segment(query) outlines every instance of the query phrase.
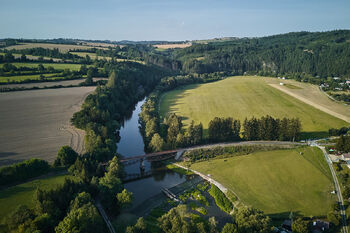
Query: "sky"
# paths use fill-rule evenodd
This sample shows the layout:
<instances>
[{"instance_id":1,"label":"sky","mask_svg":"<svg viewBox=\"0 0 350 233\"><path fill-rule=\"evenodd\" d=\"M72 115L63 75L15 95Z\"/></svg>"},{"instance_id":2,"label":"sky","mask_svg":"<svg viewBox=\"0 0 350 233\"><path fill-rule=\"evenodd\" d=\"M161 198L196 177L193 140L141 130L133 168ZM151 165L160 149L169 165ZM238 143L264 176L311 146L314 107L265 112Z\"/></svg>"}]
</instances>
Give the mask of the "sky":
<instances>
[{"instance_id":1,"label":"sky","mask_svg":"<svg viewBox=\"0 0 350 233\"><path fill-rule=\"evenodd\" d=\"M102 40L132 40L136 41L145 40L163 40L174 41L217 38L222 37L257 37L299 31L326 31L338 29L350 29L350 0L245 0L241 1L235 0L160 0L0 0L0 38L27 38L38 39L61 38L72 38Z\"/></svg>"}]
</instances>

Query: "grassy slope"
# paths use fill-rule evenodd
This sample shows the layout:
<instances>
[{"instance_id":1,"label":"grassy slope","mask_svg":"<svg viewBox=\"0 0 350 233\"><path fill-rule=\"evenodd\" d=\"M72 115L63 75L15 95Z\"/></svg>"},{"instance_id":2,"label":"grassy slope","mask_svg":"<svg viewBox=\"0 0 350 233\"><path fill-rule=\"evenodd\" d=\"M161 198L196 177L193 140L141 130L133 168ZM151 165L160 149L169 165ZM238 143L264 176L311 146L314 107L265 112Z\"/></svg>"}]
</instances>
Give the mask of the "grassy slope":
<instances>
[{"instance_id":1,"label":"grassy slope","mask_svg":"<svg viewBox=\"0 0 350 233\"><path fill-rule=\"evenodd\" d=\"M282 81L285 85L284 86L280 86L280 88L285 89L299 96L307 99L313 102L331 110L338 113L347 116L350 120L350 107L340 103L335 102L330 99L323 93L322 93L317 85L313 85L308 83L298 82L294 80L282 80L274 78L264 78L267 83L270 84L277 84ZM297 87L295 88L291 88L292 86Z\"/></svg>"},{"instance_id":2,"label":"grassy slope","mask_svg":"<svg viewBox=\"0 0 350 233\"><path fill-rule=\"evenodd\" d=\"M320 150L316 148L308 147L290 150L281 150L266 152L259 152L244 156L235 157L224 159L219 159L203 162L193 164L191 168L206 174L210 174L213 178L237 194L241 201L252 206L260 209L269 214L279 216L283 215L288 216L290 211L307 216L321 216L326 215L330 208L333 198L330 193L333 188L331 180L331 174ZM298 154L302 151L303 155Z\"/></svg>"},{"instance_id":3,"label":"grassy slope","mask_svg":"<svg viewBox=\"0 0 350 233\"><path fill-rule=\"evenodd\" d=\"M185 125L189 124L191 120L198 122L202 122L205 128L207 128L209 121L216 117L233 117L242 121L247 117L249 118L253 116L258 117L269 114L275 117L300 117L304 132L308 132L312 136L316 135L321 136L327 133L329 128L335 127L335 128L347 125L345 121L341 120L323 112L292 97L270 86L266 83L265 79L257 77L233 77L224 80L212 83L199 85L198 84L186 86L181 89L177 89L164 94L160 106L160 113L163 117L169 112L175 112L184 118Z\"/></svg>"},{"instance_id":4,"label":"grassy slope","mask_svg":"<svg viewBox=\"0 0 350 233\"><path fill-rule=\"evenodd\" d=\"M72 54L77 55L83 58L85 58L87 54L88 55L90 55L88 56L92 59L102 59L111 60L111 57L97 56L97 54L96 53L84 52L69 52Z\"/></svg>"},{"instance_id":5,"label":"grassy slope","mask_svg":"<svg viewBox=\"0 0 350 233\"><path fill-rule=\"evenodd\" d=\"M40 80L40 76L39 74L33 75L28 75L22 74L24 75L8 76L0 76L0 83L6 83L9 81L7 80L14 81L35 80ZM79 64L67 64L59 63L61 64L55 63L42 63L42 65L46 68L50 66L51 66L55 69L60 70L69 69L73 71L77 71L80 70L81 65ZM11 63L17 67L27 67L34 68L38 67L39 63ZM43 75L46 77L49 77L57 74L48 73ZM63 77L56 77L52 79L59 80L61 80L65 78ZM3 65L5 64L0 64L0 69Z\"/></svg>"},{"instance_id":6,"label":"grassy slope","mask_svg":"<svg viewBox=\"0 0 350 233\"><path fill-rule=\"evenodd\" d=\"M15 210L17 206L21 204L26 205L29 207L33 207L33 200L32 198L36 189L38 188L45 189L50 189L55 187L59 184L63 184L65 178L69 177L70 178L74 178L70 175L66 175L60 174L62 175L58 175L36 180L21 184L1 190L0 191L0 222L6 215Z\"/></svg>"}]
</instances>

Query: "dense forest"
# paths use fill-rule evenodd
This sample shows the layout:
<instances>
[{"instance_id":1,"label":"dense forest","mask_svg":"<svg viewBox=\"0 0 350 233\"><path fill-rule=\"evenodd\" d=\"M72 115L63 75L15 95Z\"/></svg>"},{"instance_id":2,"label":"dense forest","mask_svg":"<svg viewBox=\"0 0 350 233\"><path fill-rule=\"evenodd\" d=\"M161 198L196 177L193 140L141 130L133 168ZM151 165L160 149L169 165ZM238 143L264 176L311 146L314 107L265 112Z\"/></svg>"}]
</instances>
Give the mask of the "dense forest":
<instances>
[{"instance_id":1,"label":"dense forest","mask_svg":"<svg viewBox=\"0 0 350 233\"><path fill-rule=\"evenodd\" d=\"M338 30L327 32L300 32L277 35L259 38L246 38L217 43L197 44L190 47L175 51L173 55L174 59L181 61L184 72L205 73L220 71L227 71L236 74L243 74L246 72L250 72L258 74L266 74L273 75L293 73L304 73L325 78L330 76L349 77L350 73L350 30Z\"/></svg>"}]
</instances>

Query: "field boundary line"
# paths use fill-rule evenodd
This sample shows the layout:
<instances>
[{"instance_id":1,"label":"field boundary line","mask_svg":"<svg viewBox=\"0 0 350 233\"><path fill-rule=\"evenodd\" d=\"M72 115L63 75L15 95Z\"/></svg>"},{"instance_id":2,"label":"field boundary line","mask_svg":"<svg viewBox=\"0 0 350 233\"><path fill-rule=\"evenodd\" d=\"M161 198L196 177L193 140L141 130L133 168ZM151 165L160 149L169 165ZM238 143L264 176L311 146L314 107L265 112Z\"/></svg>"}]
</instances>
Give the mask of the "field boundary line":
<instances>
[{"instance_id":1,"label":"field boundary line","mask_svg":"<svg viewBox=\"0 0 350 233\"><path fill-rule=\"evenodd\" d=\"M313 102L290 91L280 87L280 85L276 84L267 84L270 86L280 91L305 103L315 108L333 116L350 123L350 118L344 115L333 111L323 106Z\"/></svg>"}]
</instances>

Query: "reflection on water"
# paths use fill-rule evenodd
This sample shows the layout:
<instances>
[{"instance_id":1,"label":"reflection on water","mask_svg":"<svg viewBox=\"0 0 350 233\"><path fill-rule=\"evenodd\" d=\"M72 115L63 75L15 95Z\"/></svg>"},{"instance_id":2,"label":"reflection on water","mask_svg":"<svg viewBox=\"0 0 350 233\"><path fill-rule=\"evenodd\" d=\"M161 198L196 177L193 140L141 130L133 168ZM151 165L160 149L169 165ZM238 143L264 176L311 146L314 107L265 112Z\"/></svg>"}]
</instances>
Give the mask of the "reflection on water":
<instances>
[{"instance_id":1,"label":"reflection on water","mask_svg":"<svg viewBox=\"0 0 350 233\"><path fill-rule=\"evenodd\" d=\"M134 198L133 206L136 206L151 197L160 193L161 192L160 188L163 187L169 188L186 181L186 177L177 173L171 171L167 169L159 163L151 163L145 160L145 172L152 171L152 176L150 177L127 183L124 185L127 190L133 192ZM138 102L130 117L125 120L124 124L120 130L119 134L121 138L117 146L117 152L126 157L128 157L145 154L143 139L139 130L139 115L142 105L145 101L145 99ZM124 168L127 174L140 174L140 163L138 162Z\"/></svg>"},{"instance_id":2,"label":"reflection on water","mask_svg":"<svg viewBox=\"0 0 350 233\"><path fill-rule=\"evenodd\" d=\"M119 132L119 136L121 137L119 142L117 145L117 152L122 155L126 157L139 155L143 155L144 153L144 146L143 139L140 133L139 128L139 116L138 116L141 111L142 106L145 101L145 99L143 100L138 102L136 106L134 111L132 113L131 117L127 117L129 118L124 121L124 125L121 128Z\"/></svg>"},{"instance_id":3,"label":"reflection on water","mask_svg":"<svg viewBox=\"0 0 350 233\"><path fill-rule=\"evenodd\" d=\"M154 170L152 177L150 177L135 181L128 183L124 185L127 190L133 192L134 197L133 208L140 204L145 200L161 192L161 187L170 188L179 184L186 181L186 177L177 173L171 172L163 168L164 169L160 169Z\"/></svg>"}]
</instances>

